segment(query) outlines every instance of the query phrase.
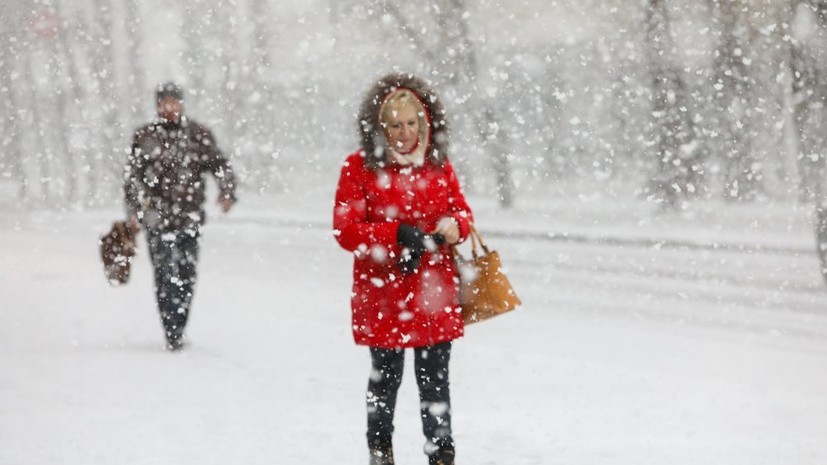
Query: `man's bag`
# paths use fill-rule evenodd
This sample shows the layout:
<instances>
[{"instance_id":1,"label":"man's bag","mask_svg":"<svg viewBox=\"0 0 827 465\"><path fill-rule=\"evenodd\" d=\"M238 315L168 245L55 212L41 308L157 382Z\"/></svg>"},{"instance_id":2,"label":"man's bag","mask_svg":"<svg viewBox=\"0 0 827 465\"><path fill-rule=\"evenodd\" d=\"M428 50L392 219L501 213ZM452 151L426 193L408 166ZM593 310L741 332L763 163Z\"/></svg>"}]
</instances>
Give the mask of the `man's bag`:
<instances>
[{"instance_id":1,"label":"man's bag","mask_svg":"<svg viewBox=\"0 0 827 465\"><path fill-rule=\"evenodd\" d=\"M509 281L502 270L499 254L495 251L490 251L472 224L470 230L472 260L465 259L455 247L454 252L458 265L460 281L460 289L459 300L465 324L472 324L513 310L521 304Z\"/></svg>"},{"instance_id":2,"label":"man's bag","mask_svg":"<svg viewBox=\"0 0 827 465\"><path fill-rule=\"evenodd\" d=\"M104 273L111 286L125 284L129 279L131 263L135 254L135 232L130 229L125 221L118 221L113 223L111 230L99 239L100 252L104 267Z\"/></svg>"}]
</instances>

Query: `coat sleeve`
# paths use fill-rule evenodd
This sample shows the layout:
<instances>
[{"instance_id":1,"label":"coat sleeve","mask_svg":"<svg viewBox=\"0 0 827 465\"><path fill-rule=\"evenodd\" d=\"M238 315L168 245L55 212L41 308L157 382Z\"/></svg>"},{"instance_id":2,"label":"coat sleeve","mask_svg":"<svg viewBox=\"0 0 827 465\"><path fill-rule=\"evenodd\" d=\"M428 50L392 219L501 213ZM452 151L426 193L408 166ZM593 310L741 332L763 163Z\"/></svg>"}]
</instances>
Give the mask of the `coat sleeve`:
<instances>
[{"instance_id":1,"label":"coat sleeve","mask_svg":"<svg viewBox=\"0 0 827 465\"><path fill-rule=\"evenodd\" d=\"M206 170L213 174L218 184L220 199L229 199L236 201L235 191L237 185L235 173L229 161L219 149L212 134L209 130L202 128L196 137L198 143L200 143L205 162L205 166Z\"/></svg>"},{"instance_id":2,"label":"coat sleeve","mask_svg":"<svg viewBox=\"0 0 827 465\"><path fill-rule=\"evenodd\" d=\"M393 254L398 253L396 238L399 222L368 222L367 207L367 199L364 187L369 180L369 174L364 166L361 156L356 155L348 158L342 168L336 192L333 216L333 223L334 235L340 246L349 251L357 252L357 256L372 251L378 246L383 248L386 253Z\"/></svg>"},{"instance_id":3,"label":"coat sleeve","mask_svg":"<svg viewBox=\"0 0 827 465\"><path fill-rule=\"evenodd\" d=\"M143 130L137 130L133 137L133 142L128 157L124 173L124 195L127 217L135 216L139 218L143 215L141 206L145 192L144 179L144 175L146 168L146 156L143 152L141 146L141 139L144 133Z\"/></svg>"},{"instance_id":4,"label":"coat sleeve","mask_svg":"<svg viewBox=\"0 0 827 465\"><path fill-rule=\"evenodd\" d=\"M460 233L460 242L462 242L467 238L470 231L470 224L473 223L473 214L463 194L456 174L450 162L446 160L445 168L447 176L449 195L448 199L449 211L449 216L453 218L459 227Z\"/></svg>"}]
</instances>

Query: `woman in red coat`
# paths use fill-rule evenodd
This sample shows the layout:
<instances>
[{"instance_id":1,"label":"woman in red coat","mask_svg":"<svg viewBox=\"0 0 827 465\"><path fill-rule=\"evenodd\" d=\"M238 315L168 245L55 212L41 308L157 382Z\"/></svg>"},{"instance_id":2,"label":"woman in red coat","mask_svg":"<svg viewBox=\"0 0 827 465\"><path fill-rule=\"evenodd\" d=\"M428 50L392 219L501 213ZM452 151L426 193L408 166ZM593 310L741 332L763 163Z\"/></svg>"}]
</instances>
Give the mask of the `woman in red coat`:
<instances>
[{"instance_id":1,"label":"woman in red coat","mask_svg":"<svg viewBox=\"0 0 827 465\"><path fill-rule=\"evenodd\" d=\"M472 215L447 156L447 127L442 103L423 81L409 75L389 75L376 82L361 107L359 118L362 148L347 157L341 171L334 207L334 235L341 246L354 254L352 305L352 331L356 343L370 347L372 366L367 393L368 427L367 435L372 465L393 464L392 442L394 408L404 365L404 350L412 347L415 359L415 373L419 390L426 453L430 464L454 465L454 444L451 432L451 417L448 369L452 341L462 336L464 328L459 306L457 272L450 248L467 237Z\"/></svg>"}]
</instances>

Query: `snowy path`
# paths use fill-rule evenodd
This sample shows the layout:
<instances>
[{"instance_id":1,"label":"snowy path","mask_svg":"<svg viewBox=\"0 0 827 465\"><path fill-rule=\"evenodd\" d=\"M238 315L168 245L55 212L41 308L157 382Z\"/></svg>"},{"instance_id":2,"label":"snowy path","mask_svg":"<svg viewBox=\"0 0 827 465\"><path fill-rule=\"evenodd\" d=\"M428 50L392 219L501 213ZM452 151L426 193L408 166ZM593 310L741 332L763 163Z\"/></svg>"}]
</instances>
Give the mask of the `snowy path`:
<instances>
[{"instance_id":1,"label":"snowy path","mask_svg":"<svg viewBox=\"0 0 827 465\"><path fill-rule=\"evenodd\" d=\"M96 237L106 226L107 214L91 213L64 217L49 227L38 214L0 220L3 305L0 309L0 464L365 464L363 399L368 369L367 351L351 344L348 307L350 257L337 248L326 229L216 219L204 234L199 285L189 332L193 344L184 354L166 354L152 299L150 269L143 242L132 282L125 288L108 289L97 261ZM517 313L468 329L467 337L455 345L452 382L460 465L625 464L823 464L827 459L827 295L809 255L725 251L657 250L652 248L496 238L488 240L500 252L525 305ZM408 376L400 392L396 441L399 464L423 463L414 380Z\"/></svg>"}]
</instances>

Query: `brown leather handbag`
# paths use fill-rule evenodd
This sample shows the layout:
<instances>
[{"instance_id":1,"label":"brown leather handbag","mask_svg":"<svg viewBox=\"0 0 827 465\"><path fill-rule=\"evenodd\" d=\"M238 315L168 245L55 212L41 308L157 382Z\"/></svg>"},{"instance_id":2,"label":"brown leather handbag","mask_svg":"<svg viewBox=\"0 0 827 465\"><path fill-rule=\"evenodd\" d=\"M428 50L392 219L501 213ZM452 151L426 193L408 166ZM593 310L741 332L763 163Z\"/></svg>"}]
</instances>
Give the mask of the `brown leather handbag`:
<instances>
[{"instance_id":1,"label":"brown leather handbag","mask_svg":"<svg viewBox=\"0 0 827 465\"><path fill-rule=\"evenodd\" d=\"M104 273L110 285L121 285L127 283L130 275L131 263L135 254L136 243L135 238L135 232L129 227L125 221L116 221L109 232L100 238L99 243L101 258L104 265Z\"/></svg>"},{"instance_id":2,"label":"brown leather handbag","mask_svg":"<svg viewBox=\"0 0 827 465\"><path fill-rule=\"evenodd\" d=\"M457 262L460 281L459 301L462 311L464 321L466 325L485 320L511 311L522 304L502 270L500 258L498 252L489 250L472 223L470 227L471 251L472 259L465 259L454 246L453 251Z\"/></svg>"}]
</instances>

